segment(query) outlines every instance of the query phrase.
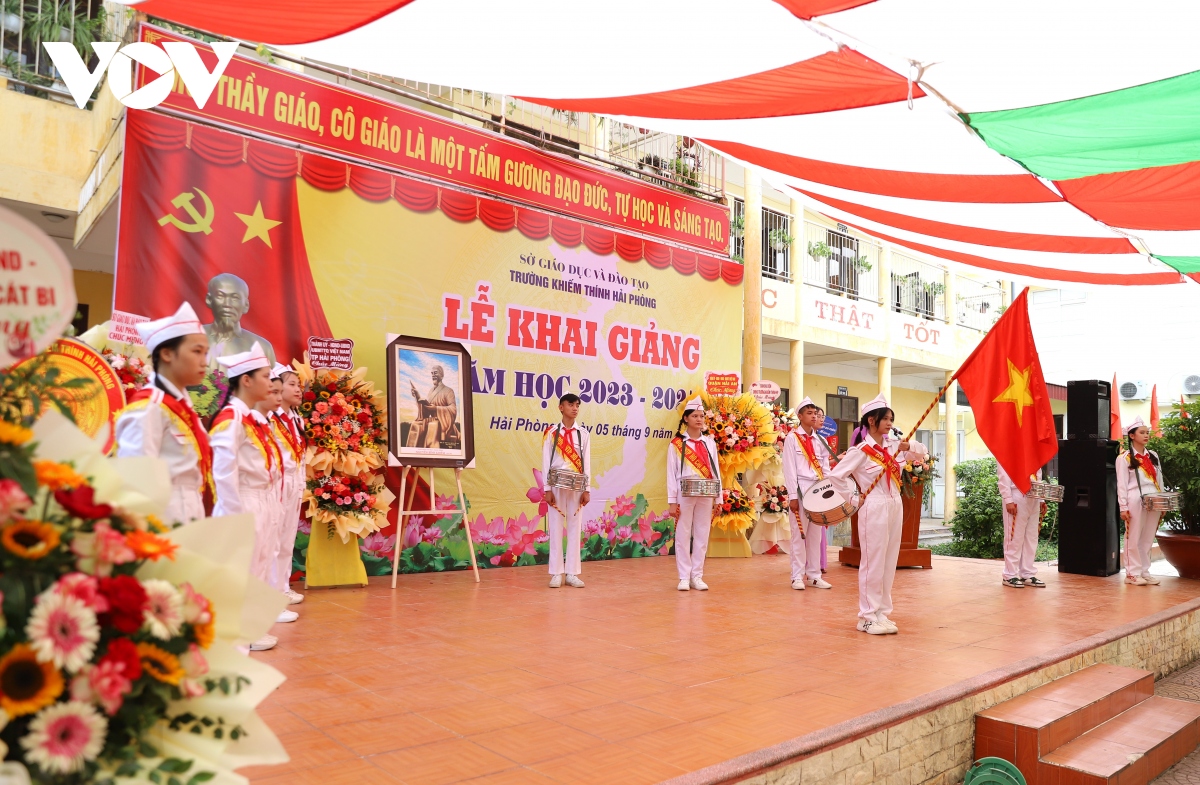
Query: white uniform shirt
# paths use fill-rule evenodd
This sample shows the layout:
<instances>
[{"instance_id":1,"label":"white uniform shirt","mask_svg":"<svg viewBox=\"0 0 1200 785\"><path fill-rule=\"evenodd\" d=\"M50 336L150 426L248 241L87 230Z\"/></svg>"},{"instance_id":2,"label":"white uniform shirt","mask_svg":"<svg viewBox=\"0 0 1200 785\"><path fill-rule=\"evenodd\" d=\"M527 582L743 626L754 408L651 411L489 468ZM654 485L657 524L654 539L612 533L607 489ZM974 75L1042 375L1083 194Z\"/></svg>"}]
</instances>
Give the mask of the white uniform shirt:
<instances>
[{"instance_id":1,"label":"white uniform shirt","mask_svg":"<svg viewBox=\"0 0 1200 785\"><path fill-rule=\"evenodd\" d=\"M1019 505L1024 503L1028 497L1020 491L1003 468L997 462L998 489L1004 505L1015 503ZM1037 481L1042 481L1043 477L1042 470L1039 468L1034 476ZM1039 499L1032 499L1037 502L1043 501Z\"/></svg>"},{"instance_id":2,"label":"white uniform shirt","mask_svg":"<svg viewBox=\"0 0 1200 785\"><path fill-rule=\"evenodd\" d=\"M831 455L827 443L815 432L811 435L812 451L820 472L820 477L810 461L804 449L801 438L805 433L801 426L792 431L785 437L782 448L782 469L785 483L790 499L800 498L816 481L829 475Z\"/></svg>"},{"instance_id":3,"label":"white uniform shirt","mask_svg":"<svg viewBox=\"0 0 1200 785\"><path fill-rule=\"evenodd\" d=\"M181 392L165 378L159 377L158 382L167 390L154 389L151 399L134 402L120 412L116 425L115 434L118 457L150 456L162 459L168 464L172 485L202 494L204 483L201 467L200 448L190 428L162 403L167 393L181 400L191 409L190 396Z\"/></svg>"},{"instance_id":4,"label":"white uniform shirt","mask_svg":"<svg viewBox=\"0 0 1200 785\"><path fill-rule=\"evenodd\" d=\"M679 504L681 497L681 479L691 477L703 477L702 473L696 469L673 444L668 444L667 457L667 480L668 504ZM716 443L712 436L703 433L699 440L702 444L701 449L707 451L709 464L713 479L717 481L719 490L715 500L720 503L723 488L718 460L718 451ZM684 440L682 446L692 448L692 439L685 433L680 438Z\"/></svg>"},{"instance_id":5,"label":"white uniform shirt","mask_svg":"<svg viewBox=\"0 0 1200 785\"><path fill-rule=\"evenodd\" d=\"M1127 512L1132 506L1140 509L1142 495L1161 492L1165 486L1161 463L1155 466L1157 479L1153 478L1139 462L1136 473L1129 464L1129 451L1122 451L1115 462L1117 493L1120 512ZM1139 459L1148 455L1158 458L1157 453L1147 450L1138 454Z\"/></svg>"},{"instance_id":6,"label":"white uniform shirt","mask_svg":"<svg viewBox=\"0 0 1200 785\"><path fill-rule=\"evenodd\" d=\"M881 446L868 434L864 440L847 451L846 455L828 475L835 480L835 485L840 493L847 498L854 492L850 479L856 481L859 488L864 494L882 471L883 467L868 455L864 448ZM899 451L900 440L888 433L884 438L883 449L893 456L902 469L904 462L920 459L927 454L926 446L916 441L909 441L910 449L906 451ZM899 496L899 489L895 483L883 477L870 493L873 494Z\"/></svg>"},{"instance_id":7,"label":"white uniform shirt","mask_svg":"<svg viewBox=\"0 0 1200 785\"><path fill-rule=\"evenodd\" d=\"M224 410L217 415L220 419L226 410L233 412L231 417L215 424L210 434L214 457L213 473L217 497L213 515L227 515L249 511L242 499L242 491L272 492L275 498L281 496L282 472L273 440L268 438L266 443L260 442L258 435L245 420L253 417L265 427L265 418L253 411L239 398L233 396Z\"/></svg>"},{"instance_id":8,"label":"white uniform shirt","mask_svg":"<svg viewBox=\"0 0 1200 785\"><path fill-rule=\"evenodd\" d=\"M280 406L270 419L271 429L283 458L283 472L285 480L293 482L303 482L305 478L303 439L301 435L302 431L295 423L295 419L291 412Z\"/></svg>"},{"instance_id":9,"label":"white uniform shirt","mask_svg":"<svg viewBox=\"0 0 1200 785\"><path fill-rule=\"evenodd\" d=\"M551 469L561 469L572 472L576 472L578 468L557 449L557 444L560 432L566 428L561 423L544 431L543 444L543 476L544 490L553 490L549 483L549 474ZM573 428L571 439L582 460L583 469L582 473L588 476L589 488L591 477L590 450L590 433L577 422Z\"/></svg>"}]
</instances>

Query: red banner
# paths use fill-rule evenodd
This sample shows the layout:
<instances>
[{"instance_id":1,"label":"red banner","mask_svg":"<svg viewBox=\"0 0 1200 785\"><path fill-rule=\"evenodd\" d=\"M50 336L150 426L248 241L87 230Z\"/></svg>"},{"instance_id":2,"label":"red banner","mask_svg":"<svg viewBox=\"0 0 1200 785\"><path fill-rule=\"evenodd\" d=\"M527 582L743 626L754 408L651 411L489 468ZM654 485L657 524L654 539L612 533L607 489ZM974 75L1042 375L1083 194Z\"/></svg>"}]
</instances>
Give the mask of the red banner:
<instances>
[{"instance_id":1,"label":"red banner","mask_svg":"<svg viewBox=\"0 0 1200 785\"><path fill-rule=\"evenodd\" d=\"M315 149L337 153L405 173L416 174L593 222L726 255L728 244L728 210L724 206L619 175L537 149L497 134L479 130L332 83L235 55L203 109L199 109L180 80L161 106L174 112L284 139ZM142 26L140 39L151 43L192 40L160 28ZM210 71L216 63L216 54L201 44L196 49ZM139 67L139 87L158 76Z\"/></svg>"}]
</instances>

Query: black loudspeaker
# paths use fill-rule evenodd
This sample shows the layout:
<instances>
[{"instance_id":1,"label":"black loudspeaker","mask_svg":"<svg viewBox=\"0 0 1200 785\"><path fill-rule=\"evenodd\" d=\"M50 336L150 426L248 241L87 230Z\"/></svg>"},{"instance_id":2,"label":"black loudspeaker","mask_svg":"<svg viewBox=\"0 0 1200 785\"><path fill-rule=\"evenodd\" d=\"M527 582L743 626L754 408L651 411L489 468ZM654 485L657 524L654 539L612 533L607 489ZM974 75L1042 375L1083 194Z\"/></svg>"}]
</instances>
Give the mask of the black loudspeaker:
<instances>
[{"instance_id":1,"label":"black loudspeaker","mask_svg":"<svg viewBox=\"0 0 1200 785\"><path fill-rule=\"evenodd\" d=\"M1094 380L1085 381L1068 381L1067 386L1067 395L1066 440L1088 440L1107 439L1110 434L1111 386L1109 382Z\"/></svg>"},{"instance_id":2,"label":"black loudspeaker","mask_svg":"<svg viewBox=\"0 0 1200 785\"><path fill-rule=\"evenodd\" d=\"M1058 507L1059 545L1058 568L1060 572L1105 577L1116 573L1121 569L1119 547L1120 520L1116 492L1115 462L1119 449L1119 442L1103 439L1077 439L1059 441L1059 481L1064 487L1064 500ZM1068 422L1074 421L1074 411L1068 410Z\"/></svg>"}]
</instances>

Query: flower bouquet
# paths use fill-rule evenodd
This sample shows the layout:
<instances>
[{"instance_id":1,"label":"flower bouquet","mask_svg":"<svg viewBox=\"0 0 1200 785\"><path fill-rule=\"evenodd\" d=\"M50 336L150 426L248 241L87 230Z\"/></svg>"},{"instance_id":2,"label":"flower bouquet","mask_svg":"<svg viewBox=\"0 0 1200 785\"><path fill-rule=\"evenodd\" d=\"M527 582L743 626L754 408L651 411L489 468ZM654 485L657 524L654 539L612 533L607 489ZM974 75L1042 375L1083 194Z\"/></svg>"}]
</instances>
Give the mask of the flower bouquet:
<instances>
[{"instance_id":1,"label":"flower bouquet","mask_svg":"<svg viewBox=\"0 0 1200 785\"><path fill-rule=\"evenodd\" d=\"M758 501L761 512L767 514L785 514L788 508L789 498L787 488L782 485L769 485L761 484L756 487L759 493Z\"/></svg>"},{"instance_id":2,"label":"flower bouquet","mask_svg":"<svg viewBox=\"0 0 1200 785\"><path fill-rule=\"evenodd\" d=\"M774 429L771 412L751 395L747 393L736 396L714 396L700 392L706 412L706 432L714 437L718 450L718 460L724 485L732 485L736 476L761 466L763 462L774 455L779 435ZM683 413L686 402L680 405L679 414Z\"/></svg>"},{"instance_id":3,"label":"flower bouquet","mask_svg":"<svg viewBox=\"0 0 1200 785\"><path fill-rule=\"evenodd\" d=\"M782 449L782 443L785 437L794 429L800 427L800 420L796 415L779 404L775 403L770 406L773 428L779 436L776 446L777 451Z\"/></svg>"},{"instance_id":4,"label":"flower bouquet","mask_svg":"<svg viewBox=\"0 0 1200 785\"><path fill-rule=\"evenodd\" d=\"M189 387L188 391L193 407L201 418L209 419L215 416L228 391L228 382L224 373L219 367L211 367L207 372L204 379L200 385Z\"/></svg>"},{"instance_id":5,"label":"flower bouquet","mask_svg":"<svg viewBox=\"0 0 1200 785\"><path fill-rule=\"evenodd\" d=\"M145 386L149 380L149 365L141 358L136 355L125 354L117 352L110 348L106 347L101 350L101 354L117 374L123 388L127 395Z\"/></svg>"},{"instance_id":6,"label":"flower bouquet","mask_svg":"<svg viewBox=\"0 0 1200 785\"><path fill-rule=\"evenodd\" d=\"M721 500L714 506L712 525L722 530L734 532L742 532L750 528L755 522L755 506L753 501L736 482L731 486L723 488Z\"/></svg>"},{"instance_id":7,"label":"flower bouquet","mask_svg":"<svg viewBox=\"0 0 1200 785\"><path fill-rule=\"evenodd\" d=\"M931 500L933 489L933 480L941 476L936 469L936 456L928 453L921 461L906 462L902 468L900 489L903 496L910 498L921 498L923 504Z\"/></svg>"},{"instance_id":8,"label":"flower bouquet","mask_svg":"<svg viewBox=\"0 0 1200 785\"><path fill-rule=\"evenodd\" d=\"M34 782L67 784L143 780L166 784L237 780L233 767L287 760L280 745L253 709L283 679L277 672L238 654L231 644L265 632L285 601L274 601L265 586L247 586L251 517L241 516L204 521L168 532L155 516L170 495L166 464L151 458L111 459L61 414L50 410L29 430L27 422L0 422L0 695L0 756L27 768ZM241 606L247 589L265 593L244 613Z\"/></svg>"},{"instance_id":9,"label":"flower bouquet","mask_svg":"<svg viewBox=\"0 0 1200 785\"><path fill-rule=\"evenodd\" d=\"M382 477L367 472L362 475L349 475L338 473L308 478L303 501L308 503L307 516L319 523L329 524L328 536L332 537L335 532L347 543L351 534L362 536L378 531L387 526L387 512L394 495L384 486Z\"/></svg>"},{"instance_id":10,"label":"flower bouquet","mask_svg":"<svg viewBox=\"0 0 1200 785\"><path fill-rule=\"evenodd\" d=\"M314 369L306 364L297 363L296 367L304 391L300 410L306 421L306 435L309 443L307 460L310 474L325 474L336 472L353 475L383 467L387 450L387 436L383 392L375 390L372 382L364 381L367 368L359 368L352 372L329 369Z\"/></svg>"}]
</instances>

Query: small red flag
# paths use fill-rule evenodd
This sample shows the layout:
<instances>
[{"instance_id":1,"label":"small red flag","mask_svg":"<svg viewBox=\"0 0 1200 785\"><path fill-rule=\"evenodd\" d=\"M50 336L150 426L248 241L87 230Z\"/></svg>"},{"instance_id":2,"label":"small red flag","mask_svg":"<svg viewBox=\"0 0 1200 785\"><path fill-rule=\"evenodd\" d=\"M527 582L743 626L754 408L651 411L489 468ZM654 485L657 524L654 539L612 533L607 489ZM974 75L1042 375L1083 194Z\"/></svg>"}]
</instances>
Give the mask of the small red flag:
<instances>
[{"instance_id":1,"label":"small red flag","mask_svg":"<svg viewBox=\"0 0 1200 785\"><path fill-rule=\"evenodd\" d=\"M1157 398L1157 387L1155 383L1152 388L1150 416L1150 429L1151 433L1157 436L1161 436L1161 430L1159 426L1160 420L1160 416Z\"/></svg>"},{"instance_id":2,"label":"small red flag","mask_svg":"<svg viewBox=\"0 0 1200 785\"><path fill-rule=\"evenodd\" d=\"M1004 470L1023 493L1029 490L1031 476L1057 453L1058 448L1053 414L1029 320L1026 288L1014 301L960 368L957 377L975 415L978 433Z\"/></svg>"},{"instance_id":3,"label":"small red flag","mask_svg":"<svg viewBox=\"0 0 1200 785\"><path fill-rule=\"evenodd\" d=\"M1110 439L1114 441L1121 441L1124 436L1122 427L1119 402L1120 398L1118 389L1116 373L1114 377L1110 392L1110 399L1111 403L1110 414Z\"/></svg>"}]
</instances>

